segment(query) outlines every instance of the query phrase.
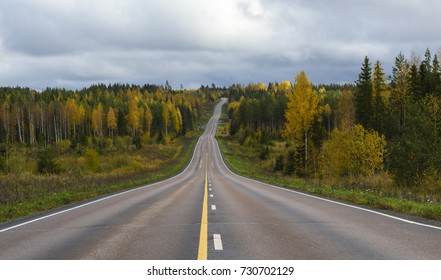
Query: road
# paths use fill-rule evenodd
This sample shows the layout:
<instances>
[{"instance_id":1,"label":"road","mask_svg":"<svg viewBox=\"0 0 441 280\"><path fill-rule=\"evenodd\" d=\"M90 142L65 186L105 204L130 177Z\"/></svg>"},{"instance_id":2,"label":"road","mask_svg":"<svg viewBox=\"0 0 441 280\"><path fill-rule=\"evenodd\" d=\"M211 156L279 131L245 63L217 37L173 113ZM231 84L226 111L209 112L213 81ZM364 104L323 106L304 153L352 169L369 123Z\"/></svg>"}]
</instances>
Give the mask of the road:
<instances>
[{"instance_id":1,"label":"road","mask_svg":"<svg viewBox=\"0 0 441 280\"><path fill-rule=\"evenodd\" d=\"M169 259L173 260L198 259L325 259L329 260L336 259L441 259L441 228L413 222L381 213L291 191L264 184L233 174L224 164L214 135L224 99L217 107L203 134L196 145L192 159L185 171L171 179L73 206L59 211L0 225L0 259L64 259Z\"/></svg>"}]
</instances>

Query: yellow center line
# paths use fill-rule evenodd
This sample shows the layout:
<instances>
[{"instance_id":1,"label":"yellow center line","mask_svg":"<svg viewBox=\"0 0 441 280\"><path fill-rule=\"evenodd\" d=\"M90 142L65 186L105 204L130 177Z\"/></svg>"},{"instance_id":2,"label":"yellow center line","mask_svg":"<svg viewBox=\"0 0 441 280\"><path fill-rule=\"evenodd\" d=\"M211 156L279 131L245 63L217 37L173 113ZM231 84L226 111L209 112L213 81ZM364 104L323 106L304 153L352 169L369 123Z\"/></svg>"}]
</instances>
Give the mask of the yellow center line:
<instances>
[{"instance_id":1,"label":"yellow center line","mask_svg":"<svg viewBox=\"0 0 441 280\"><path fill-rule=\"evenodd\" d=\"M205 170L206 172L205 177L204 194L202 210L201 226L200 231L199 247L198 252L198 260L207 260L208 256L208 252L207 254L208 248L208 209L207 211L208 205L208 160L208 156L207 154L206 161L206 166Z\"/></svg>"}]
</instances>

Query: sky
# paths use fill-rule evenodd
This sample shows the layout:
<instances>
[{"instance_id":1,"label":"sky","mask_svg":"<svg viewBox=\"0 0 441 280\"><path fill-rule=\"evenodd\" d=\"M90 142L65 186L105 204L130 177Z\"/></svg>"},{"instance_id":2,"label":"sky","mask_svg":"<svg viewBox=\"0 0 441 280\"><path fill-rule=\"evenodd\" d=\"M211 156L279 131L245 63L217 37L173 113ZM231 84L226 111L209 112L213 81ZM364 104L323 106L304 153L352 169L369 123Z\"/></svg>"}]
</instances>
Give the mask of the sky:
<instances>
[{"instance_id":1,"label":"sky","mask_svg":"<svg viewBox=\"0 0 441 280\"><path fill-rule=\"evenodd\" d=\"M357 79L364 57L368 56L372 62L380 60L386 73L390 73L396 56L401 52L407 57L414 51L423 56L426 49L430 49L433 55L441 51L441 33L439 15L441 8L441 1L425 0L367 0L361 1L339 0L1 0L0 5L0 86L22 86L39 90L49 87L80 89L97 83L164 84L167 79L174 88L198 88L203 85L229 86L233 84L266 83L288 80L293 82L296 75L303 70L314 84L325 83L352 83Z\"/></svg>"}]
</instances>

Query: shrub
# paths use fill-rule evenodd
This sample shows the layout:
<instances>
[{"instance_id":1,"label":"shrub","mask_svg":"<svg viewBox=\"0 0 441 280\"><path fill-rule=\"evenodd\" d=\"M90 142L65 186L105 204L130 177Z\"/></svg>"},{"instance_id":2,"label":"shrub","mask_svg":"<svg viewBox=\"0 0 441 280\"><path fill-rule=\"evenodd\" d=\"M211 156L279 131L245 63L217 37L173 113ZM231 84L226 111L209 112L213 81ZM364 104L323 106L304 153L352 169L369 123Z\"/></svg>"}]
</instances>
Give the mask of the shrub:
<instances>
[{"instance_id":1,"label":"shrub","mask_svg":"<svg viewBox=\"0 0 441 280\"><path fill-rule=\"evenodd\" d=\"M355 177L370 175L383 169L383 165L386 142L385 138L381 136L375 131L366 131L361 125L357 125L350 130L342 131L335 129L331 134L331 139L324 143L322 150L322 157L323 161L322 172L328 175L336 175L342 177L346 176Z\"/></svg>"}]
</instances>

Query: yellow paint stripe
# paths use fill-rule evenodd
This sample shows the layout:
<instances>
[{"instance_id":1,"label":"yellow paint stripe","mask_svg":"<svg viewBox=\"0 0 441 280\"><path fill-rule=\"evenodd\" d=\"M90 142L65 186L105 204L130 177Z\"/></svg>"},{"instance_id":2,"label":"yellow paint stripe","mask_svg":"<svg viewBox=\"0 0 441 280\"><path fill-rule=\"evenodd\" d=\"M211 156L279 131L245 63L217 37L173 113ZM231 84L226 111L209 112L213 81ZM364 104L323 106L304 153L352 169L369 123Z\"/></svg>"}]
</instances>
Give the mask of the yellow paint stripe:
<instances>
[{"instance_id":1,"label":"yellow paint stripe","mask_svg":"<svg viewBox=\"0 0 441 280\"><path fill-rule=\"evenodd\" d=\"M208 161L207 159L206 162L206 169L204 191L204 196L203 200L202 213L199 244L198 255L198 260L207 260L208 256L208 252L207 254L208 248L208 209L207 211L208 205ZM208 159L208 155L207 158Z\"/></svg>"}]
</instances>

